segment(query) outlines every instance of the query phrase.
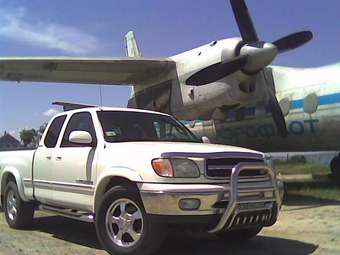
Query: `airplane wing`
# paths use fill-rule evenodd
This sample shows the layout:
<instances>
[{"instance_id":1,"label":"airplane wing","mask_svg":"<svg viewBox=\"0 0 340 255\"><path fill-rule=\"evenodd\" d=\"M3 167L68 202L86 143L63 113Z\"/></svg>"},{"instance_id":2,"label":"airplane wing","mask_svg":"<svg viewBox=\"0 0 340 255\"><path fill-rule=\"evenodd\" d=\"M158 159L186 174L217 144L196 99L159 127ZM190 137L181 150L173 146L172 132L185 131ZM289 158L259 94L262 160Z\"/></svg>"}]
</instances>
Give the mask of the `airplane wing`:
<instances>
[{"instance_id":1,"label":"airplane wing","mask_svg":"<svg viewBox=\"0 0 340 255\"><path fill-rule=\"evenodd\" d=\"M166 58L146 58L138 57L108 58L89 58L55 57L28 57L16 58L0 58L0 80L17 81L51 82L70 83L101 84L113 85L136 84L142 84L154 78L161 78L170 74L176 67L176 63L170 59Z\"/></svg>"}]
</instances>

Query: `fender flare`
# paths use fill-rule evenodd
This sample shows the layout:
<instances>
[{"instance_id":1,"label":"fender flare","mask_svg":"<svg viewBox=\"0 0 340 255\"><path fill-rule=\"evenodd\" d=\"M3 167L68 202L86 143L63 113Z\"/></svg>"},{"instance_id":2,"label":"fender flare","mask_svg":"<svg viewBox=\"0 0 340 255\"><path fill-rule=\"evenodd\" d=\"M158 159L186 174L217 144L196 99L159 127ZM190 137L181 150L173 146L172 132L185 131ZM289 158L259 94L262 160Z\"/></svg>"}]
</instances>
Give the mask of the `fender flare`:
<instances>
[{"instance_id":1,"label":"fender flare","mask_svg":"<svg viewBox=\"0 0 340 255\"><path fill-rule=\"evenodd\" d=\"M18 169L17 169L13 167L5 167L1 175L0 192L2 197L3 196L2 192L5 187L3 186L5 181L5 179L9 174L14 176L17 186L20 197L23 201L27 202L29 201L25 195L24 191L24 187L23 180L19 173ZM3 201L0 201L0 205L1 203Z\"/></svg>"},{"instance_id":2,"label":"fender flare","mask_svg":"<svg viewBox=\"0 0 340 255\"><path fill-rule=\"evenodd\" d=\"M140 176L138 172L130 168L124 167L113 167L105 170L101 172L96 185L94 195L94 199L93 212L95 212L95 209L100 196L104 194L106 186L108 185L112 178L121 178L131 182L134 183L142 182L143 180L141 176Z\"/></svg>"}]
</instances>

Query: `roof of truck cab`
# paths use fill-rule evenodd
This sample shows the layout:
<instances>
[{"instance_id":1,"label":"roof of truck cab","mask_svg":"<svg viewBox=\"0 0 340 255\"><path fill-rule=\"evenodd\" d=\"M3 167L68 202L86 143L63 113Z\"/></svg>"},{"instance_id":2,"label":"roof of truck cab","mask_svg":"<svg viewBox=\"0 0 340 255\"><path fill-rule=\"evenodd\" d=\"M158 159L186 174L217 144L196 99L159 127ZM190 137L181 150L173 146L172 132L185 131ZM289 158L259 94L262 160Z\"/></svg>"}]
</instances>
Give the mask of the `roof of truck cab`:
<instances>
[{"instance_id":1,"label":"roof of truck cab","mask_svg":"<svg viewBox=\"0 0 340 255\"><path fill-rule=\"evenodd\" d=\"M131 108L126 108L108 107L86 107L88 108L84 108L73 110L67 111L57 114L55 117L59 116L72 114L80 112L90 112L107 111L111 111L130 112L135 112L146 113L157 114L161 115L170 116L170 115L164 113L146 110L137 109Z\"/></svg>"}]
</instances>

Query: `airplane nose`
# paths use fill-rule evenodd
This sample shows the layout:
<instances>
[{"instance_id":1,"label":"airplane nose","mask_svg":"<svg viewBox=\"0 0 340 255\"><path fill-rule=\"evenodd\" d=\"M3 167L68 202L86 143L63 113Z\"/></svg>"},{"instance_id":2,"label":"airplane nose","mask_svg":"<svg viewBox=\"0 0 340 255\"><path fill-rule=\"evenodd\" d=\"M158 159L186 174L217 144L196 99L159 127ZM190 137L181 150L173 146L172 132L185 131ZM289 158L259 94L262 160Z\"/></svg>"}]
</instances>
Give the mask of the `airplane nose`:
<instances>
[{"instance_id":1,"label":"airplane nose","mask_svg":"<svg viewBox=\"0 0 340 255\"><path fill-rule=\"evenodd\" d=\"M258 43L251 44L247 44L241 48L240 53L241 56L248 56L247 63L244 68L243 68L245 72L251 74L255 74L260 71L267 66L272 63L273 59L274 60L278 53L278 49L277 48L274 44L266 42L256 42Z\"/></svg>"}]
</instances>

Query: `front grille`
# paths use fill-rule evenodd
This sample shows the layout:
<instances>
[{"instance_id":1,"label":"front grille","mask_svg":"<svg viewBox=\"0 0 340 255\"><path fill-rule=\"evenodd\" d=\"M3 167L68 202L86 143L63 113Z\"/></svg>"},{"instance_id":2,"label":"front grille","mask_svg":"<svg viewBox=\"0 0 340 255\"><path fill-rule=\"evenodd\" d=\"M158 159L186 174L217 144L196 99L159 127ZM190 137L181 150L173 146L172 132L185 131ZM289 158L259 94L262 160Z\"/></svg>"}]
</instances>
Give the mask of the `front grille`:
<instances>
[{"instance_id":1,"label":"front grille","mask_svg":"<svg viewBox=\"0 0 340 255\"><path fill-rule=\"evenodd\" d=\"M207 159L206 162L206 173L207 177L211 178L222 179L229 179L231 175L232 171L232 170L237 164L242 163L264 163L263 159L241 158L221 158L217 159ZM254 177L264 177L268 174L267 173L261 169L254 169L250 170L245 170L241 171L240 175L240 179L249 177L253 178Z\"/></svg>"}]
</instances>

